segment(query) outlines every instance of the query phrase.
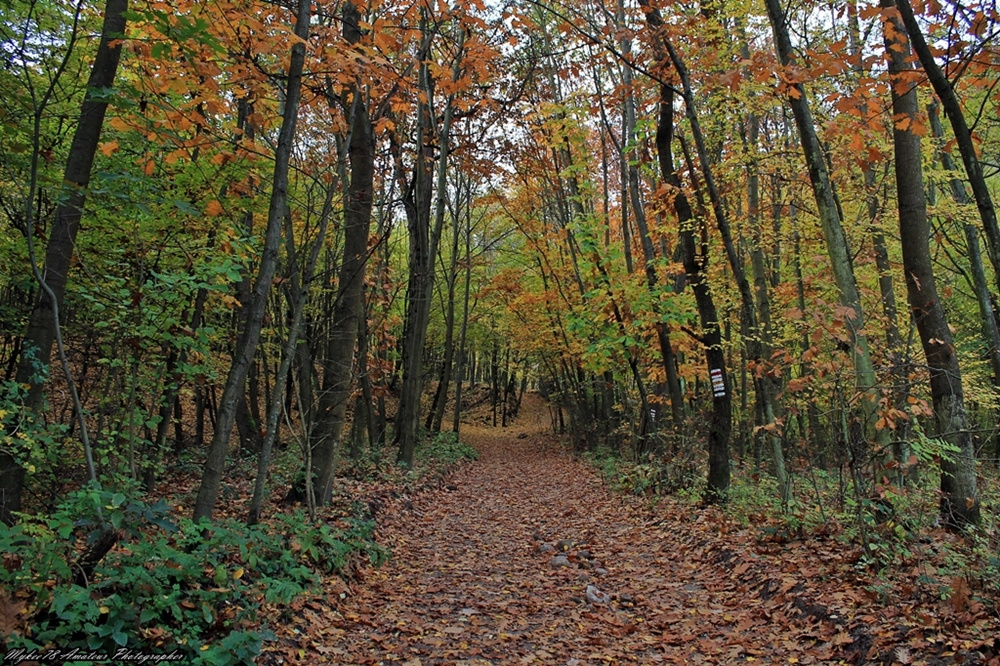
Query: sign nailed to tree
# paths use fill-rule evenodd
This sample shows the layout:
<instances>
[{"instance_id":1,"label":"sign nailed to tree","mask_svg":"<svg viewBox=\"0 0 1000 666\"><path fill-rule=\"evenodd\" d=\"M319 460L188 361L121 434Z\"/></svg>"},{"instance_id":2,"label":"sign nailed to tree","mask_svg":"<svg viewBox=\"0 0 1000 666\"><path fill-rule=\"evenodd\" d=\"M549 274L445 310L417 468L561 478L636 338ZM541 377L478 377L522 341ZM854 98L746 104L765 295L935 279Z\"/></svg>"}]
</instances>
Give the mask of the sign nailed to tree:
<instances>
[{"instance_id":1,"label":"sign nailed to tree","mask_svg":"<svg viewBox=\"0 0 1000 666\"><path fill-rule=\"evenodd\" d=\"M723 371L720 369L711 369L710 372L714 397L722 397L726 395L726 391L723 376Z\"/></svg>"}]
</instances>

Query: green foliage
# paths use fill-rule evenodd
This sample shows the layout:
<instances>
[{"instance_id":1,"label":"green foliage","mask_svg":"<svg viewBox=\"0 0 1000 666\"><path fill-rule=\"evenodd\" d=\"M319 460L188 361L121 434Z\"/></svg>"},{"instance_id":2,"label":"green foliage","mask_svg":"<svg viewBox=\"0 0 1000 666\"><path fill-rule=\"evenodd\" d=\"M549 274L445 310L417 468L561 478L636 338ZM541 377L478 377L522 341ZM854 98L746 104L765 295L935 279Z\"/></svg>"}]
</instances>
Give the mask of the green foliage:
<instances>
[{"instance_id":1,"label":"green foliage","mask_svg":"<svg viewBox=\"0 0 1000 666\"><path fill-rule=\"evenodd\" d=\"M816 536L837 538L847 553L856 553L855 565L859 576L872 578L868 590L882 597L897 593L900 579L917 586L926 594L948 600L955 580L967 581L974 591L982 590L985 599L1000 592L1000 526L994 513L985 511L982 525L961 535L951 534L938 524L940 490L935 473L909 478L904 486L891 485L877 486L864 497L857 498L841 474L810 468L793 481L789 500L783 503L776 479L769 474L747 470L734 474L723 510L744 527L753 529L761 543L783 544ZM609 446L602 446L583 455L615 492L646 496L655 501L668 494L683 505L700 505L705 480L693 461L649 457L636 463ZM955 454L951 445L941 440L927 437L917 430L909 445L923 466ZM982 506L997 506L1000 495L1000 483L993 474L984 473L980 489ZM688 483L678 483L675 479L688 479Z\"/></svg>"},{"instance_id":2,"label":"green foliage","mask_svg":"<svg viewBox=\"0 0 1000 666\"><path fill-rule=\"evenodd\" d=\"M742 524L748 526L754 522L750 516L763 514L770 519L780 517L783 521L789 518L782 510L780 496L777 481L773 477L756 475L734 474L732 478L732 482L728 492L726 505L728 512ZM795 519L795 523L801 522Z\"/></svg>"},{"instance_id":3,"label":"green foliage","mask_svg":"<svg viewBox=\"0 0 1000 666\"><path fill-rule=\"evenodd\" d=\"M62 424L45 422L24 406L28 387L11 380L0 384L0 446L6 451L31 475L51 475L63 461L64 449L62 444L68 428ZM44 381L47 374L47 367L35 363L34 381ZM27 349L23 352L29 362L34 362L34 349Z\"/></svg>"},{"instance_id":4,"label":"green foliage","mask_svg":"<svg viewBox=\"0 0 1000 666\"><path fill-rule=\"evenodd\" d=\"M425 462L433 461L439 464L451 464L466 460L478 460L478 451L472 447L460 441L457 434L452 431L438 432L434 437L426 441L417 449L416 454L418 461Z\"/></svg>"},{"instance_id":5,"label":"green foliage","mask_svg":"<svg viewBox=\"0 0 1000 666\"><path fill-rule=\"evenodd\" d=\"M327 523L316 525L309 523L306 516L302 511L291 514L280 514L276 516L276 522L283 527L283 533L290 535L289 549L300 557L314 570L329 573L343 572L349 565L351 558L358 553L365 554L372 565L380 565L388 559L388 551L373 541L375 525L373 520L355 518L341 522L335 527ZM364 515L363 511L355 507L354 515Z\"/></svg>"},{"instance_id":6,"label":"green foliage","mask_svg":"<svg viewBox=\"0 0 1000 666\"><path fill-rule=\"evenodd\" d=\"M4 649L44 650L51 646L112 654L119 648L185 655L186 664L243 664L252 662L271 633L261 626L263 605L286 605L312 588L319 581L319 574L344 572L355 553L363 553L374 565L386 560L386 550L374 543L372 522L343 519L335 525L311 523L303 512L278 516L274 525L247 526L238 522L195 523L187 519L170 520L165 502L147 505L121 493L85 488L72 494L47 518L28 518L13 527L0 526L0 548L4 553L4 566L0 568L0 589L9 596L30 599L30 626L8 638ZM98 565L87 588L73 583L74 561L80 539L100 533L99 507L108 523L121 529L125 538Z\"/></svg>"},{"instance_id":7,"label":"green foliage","mask_svg":"<svg viewBox=\"0 0 1000 666\"><path fill-rule=\"evenodd\" d=\"M601 446L594 450L584 453L584 457L588 463L597 469L601 476L606 482L613 483L619 473L619 469L621 462L620 456L608 446Z\"/></svg>"},{"instance_id":8,"label":"green foliage","mask_svg":"<svg viewBox=\"0 0 1000 666\"><path fill-rule=\"evenodd\" d=\"M692 457L680 455L670 457L662 456L650 456L638 462L628 460L610 447L603 446L584 454L589 463L599 470L600 474L615 492L653 497L677 494L685 496L693 494L700 494L702 477Z\"/></svg>"},{"instance_id":9,"label":"green foliage","mask_svg":"<svg viewBox=\"0 0 1000 666\"><path fill-rule=\"evenodd\" d=\"M954 463L956 454L960 453L960 448L957 446L940 438L933 438L926 436L921 428L915 426L913 429L915 436L909 443L910 447L913 452L921 462L930 462L936 459L946 460Z\"/></svg>"}]
</instances>

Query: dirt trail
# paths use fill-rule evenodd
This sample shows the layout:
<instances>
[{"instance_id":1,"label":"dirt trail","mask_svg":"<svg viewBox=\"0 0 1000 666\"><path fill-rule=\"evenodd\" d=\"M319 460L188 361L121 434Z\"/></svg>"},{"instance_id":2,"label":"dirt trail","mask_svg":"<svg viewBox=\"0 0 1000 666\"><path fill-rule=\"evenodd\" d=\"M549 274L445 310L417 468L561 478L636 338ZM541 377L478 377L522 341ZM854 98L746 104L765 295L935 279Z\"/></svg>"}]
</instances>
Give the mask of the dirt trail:
<instances>
[{"instance_id":1,"label":"dirt trail","mask_svg":"<svg viewBox=\"0 0 1000 666\"><path fill-rule=\"evenodd\" d=\"M641 502L609 494L592 470L568 456L546 432L545 405L532 401L519 426L503 430L466 426L462 436L482 452L481 458L449 477L447 488L421 494L382 529L381 540L391 547L394 560L369 574L331 613L306 612L309 623L299 629L302 663L367 664L469 664L860 663L873 644L869 628L894 621L891 607L878 617L863 614L864 594L827 581L828 566L844 556L836 544L817 549L811 561L782 563L729 543L750 541L718 513L674 506L651 513ZM575 542L567 551L569 567L553 567L554 553L539 552L540 543ZM596 586L590 602L586 599L588 585Z\"/></svg>"}]
</instances>

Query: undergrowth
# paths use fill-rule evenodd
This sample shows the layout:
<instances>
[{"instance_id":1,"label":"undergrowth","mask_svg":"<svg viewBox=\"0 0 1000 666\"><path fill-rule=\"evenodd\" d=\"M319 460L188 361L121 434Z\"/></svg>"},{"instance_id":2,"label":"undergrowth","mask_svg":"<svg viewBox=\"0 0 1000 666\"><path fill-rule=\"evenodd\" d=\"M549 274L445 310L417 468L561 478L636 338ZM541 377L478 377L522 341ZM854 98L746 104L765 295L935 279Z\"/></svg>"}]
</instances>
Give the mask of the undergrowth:
<instances>
[{"instance_id":1,"label":"undergrowth","mask_svg":"<svg viewBox=\"0 0 1000 666\"><path fill-rule=\"evenodd\" d=\"M464 461L478 459L479 454L476 449L461 441L454 431L448 431L423 436L415 450L414 463L412 470L395 462L396 451L394 447L374 447L360 452L358 456L345 462L344 475L360 481L382 481L410 488L436 482L452 471L454 467Z\"/></svg>"},{"instance_id":2,"label":"undergrowth","mask_svg":"<svg viewBox=\"0 0 1000 666\"><path fill-rule=\"evenodd\" d=\"M137 486L131 491L115 492L87 487L70 492L46 516L23 514L15 526L0 525L0 653L72 663L91 663L83 655L116 659L115 655L152 654L194 664L231 665L252 663L266 640L274 639L267 622L305 595L316 592L324 574L347 574L358 557L377 566L389 553L374 541L375 523L359 498L345 498L346 505L325 514L338 516L330 522L311 522L303 508L273 515L267 522L253 526L225 518L199 524L178 515L162 500L153 504L142 501ZM367 451L344 470L359 480L386 482L393 487L412 489L440 479L462 461L478 458L478 452L449 432L425 438L418 447L414 469L401 468L379 450ZM110 530L116 531L117 544L81 582L79 562L91 543ZM278 456L275 469L285 475L282 456Z\"/></svg>"},{"instance_id":3,"label":"undergrowth","mask_svg":"<svg viewBox=\"0 0 1000 666\"><path fill-rule=\"evenodd\" d=\"M373 541L373 523L355 518L339 520L336 525L312 523L302 511L277 515L271 523L249 527L232 519L199 524L185 518L171 517L164 501L149 505L126 495L87 488L72 493L46 518L25 517L13 527L0 525L0 614L4 615L3 655L22 649L22 654L59 655L59 663L75 663L72 655L97 654L113 658L126 652L173 656L185 664L250 664L259 652L263 641L271 637L263 611L286 606L316 587L322 574L343 572L358 555L379 564L387 552ZM103 527L120 531L118 546L99 562L83 586L76 581L78 553Z\"/></svg>"},{"instance_id":4,"label":"undergrowth","mask_svg":"<svg viewBox=\"0 0 1000 666\"><path fill-rule=\"evenodd\" d=\"M957 534L945 530L938 522L939 491L937 475L927 472L903 485L872 485L860 499L843 471L820 471L801 461L797 467L791 467L791 488L787 500L782 499L776 479L765 471L743 467L735 468L724 510L731 519L755 532L759 543L784 545L795 541L834 538L845 548L845 560L852 563L859 577L870 581L869 590L883 597L896 581L904 579L920 588L918 592L947 599L955 593L955 585L966 586L984 600L1000 598L1000 522L997 511L1000 506L1000 480L995 472L984 470L980 482L982 521L979 527ZM614 492L643 496L653 503L667 497L691 506L701 504L705 484L703 468L686 457L650 456L637 461L606 446L584 455Z\"/></svg>"},{"instance_id":5,"label":"undergrowth","mask_svg":"<svg viewBox=\"0 0 1000 666\"><path fill-rule=\"evenodd\" d=\"M466 460L477 460L479 455L476 449L460 441L458 434L452 431L438 432L432 437L428 438L416 449L416 456L419 462L426 464L439 464L450 465Z\"/></svg>"}]
</instances>

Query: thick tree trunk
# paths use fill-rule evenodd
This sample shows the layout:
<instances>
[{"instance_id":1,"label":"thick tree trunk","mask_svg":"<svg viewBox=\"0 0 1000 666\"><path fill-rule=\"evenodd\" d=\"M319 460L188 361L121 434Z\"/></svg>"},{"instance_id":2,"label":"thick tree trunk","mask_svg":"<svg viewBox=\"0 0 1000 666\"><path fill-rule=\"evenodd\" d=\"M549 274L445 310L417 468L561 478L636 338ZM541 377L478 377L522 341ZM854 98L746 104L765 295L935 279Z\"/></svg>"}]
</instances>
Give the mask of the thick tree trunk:
<instances>
[{"instance_id":1,"label":"thick tree trunk","mask_svg":"<svg viewBox=\"0 0 1000 666\"><path fill-rule=\"evenodd\" d=\"M344 255L339 274L337 300L334 308L324 368L324 386L320 401L319 416L313 448L313 463L317 478L316 499L318 504L328 504L331 498L336 465L353 377L355 351L360 319L363 315L363 289L373 202L374 157L375 141L367 100L360 82L352 86L351 125L348 151L351 173L345 217ZM344 5L344 36L349 44L356 44L361 40L360 15L353 2Z\"/></svg>"},{"instance_id":2,"label":"thick tree trunk","mask_svg":"<svg viewBox=\"0 0 1000 666\"><path fill-rule=\"evenodd\" d=\"M930 386L939 437L955 446L956 452L941 456L941 517L943 522L954 527L979 523L979 511L974 448L967 421L961 375L953 339L943 307L937 292L928 239L930 235L922 176L920 140L911 128L919 113L915 84L905 75L912 71L908 61L909 49L904 28L893 11L884 20L884 31L891 83L894 125L893 138L900 235L908 299L930 372ZM894 0L881 0L881 7L889 11L894 7Z\"/></svg>"},{"instance_id":3,"label":"thick tree trunk","mask_svg":"<svg viewBox=\"0 0 1000 666\"><path fill-rule=\"evenodd\" d=\"M15 379L17 383L29 386L26 407L37 412L43 405L43 382L39 380L38 366L49 366L56 332L56 313L62 308L68 275L95 157L108 104L108 90L113 87L121 55L121 44L124 37L128 0L106 0L101 37L87 84L87 94L81 106L80 114L67 159L60 199L50 231L44 262L44 279L54 298L54 303L45 289L41 289L31 314ZM21 510L25 470L5 449L0 448L0 521L11 523L13 512Z\"/></svg>"},{"instance_id":4,"label":"thick tree trunk","mask_svg":"<svg viewBox=\"0 0 1000 666\"><path fill-rule=\"evenodd\" d=\"M1000 228L990 192L986 182L982 167L977 155L971 132L952 84L946 77L934 57L915 18L909 0L895 0L905 31L909 36L914 51L950 122L980 216L988 243L988 254L994 269L997 282L1000 286Z\"/></svg>"},{"instance_id":5,"label":"thick tree trunk","mask_svg":"<svg viewBox=\"0 0 1000 666\"><path fill-rule=\"evenodd\" d=\"M236 347L217 413L214 434L208 449L203 475L193 512L193 519L211 518L217 500L238 403L244 393L246 380L259 340L272 281L277 268L282 221L286 212L289 166L298 114L305 55L305 42L308 38L311 9L311 0L299 0L296 15L295 34L303 41L292 46L285 95L285 107L277 143L268 218L260 266L251 297L247 320Z\"/></svg>"}]
</instances>

